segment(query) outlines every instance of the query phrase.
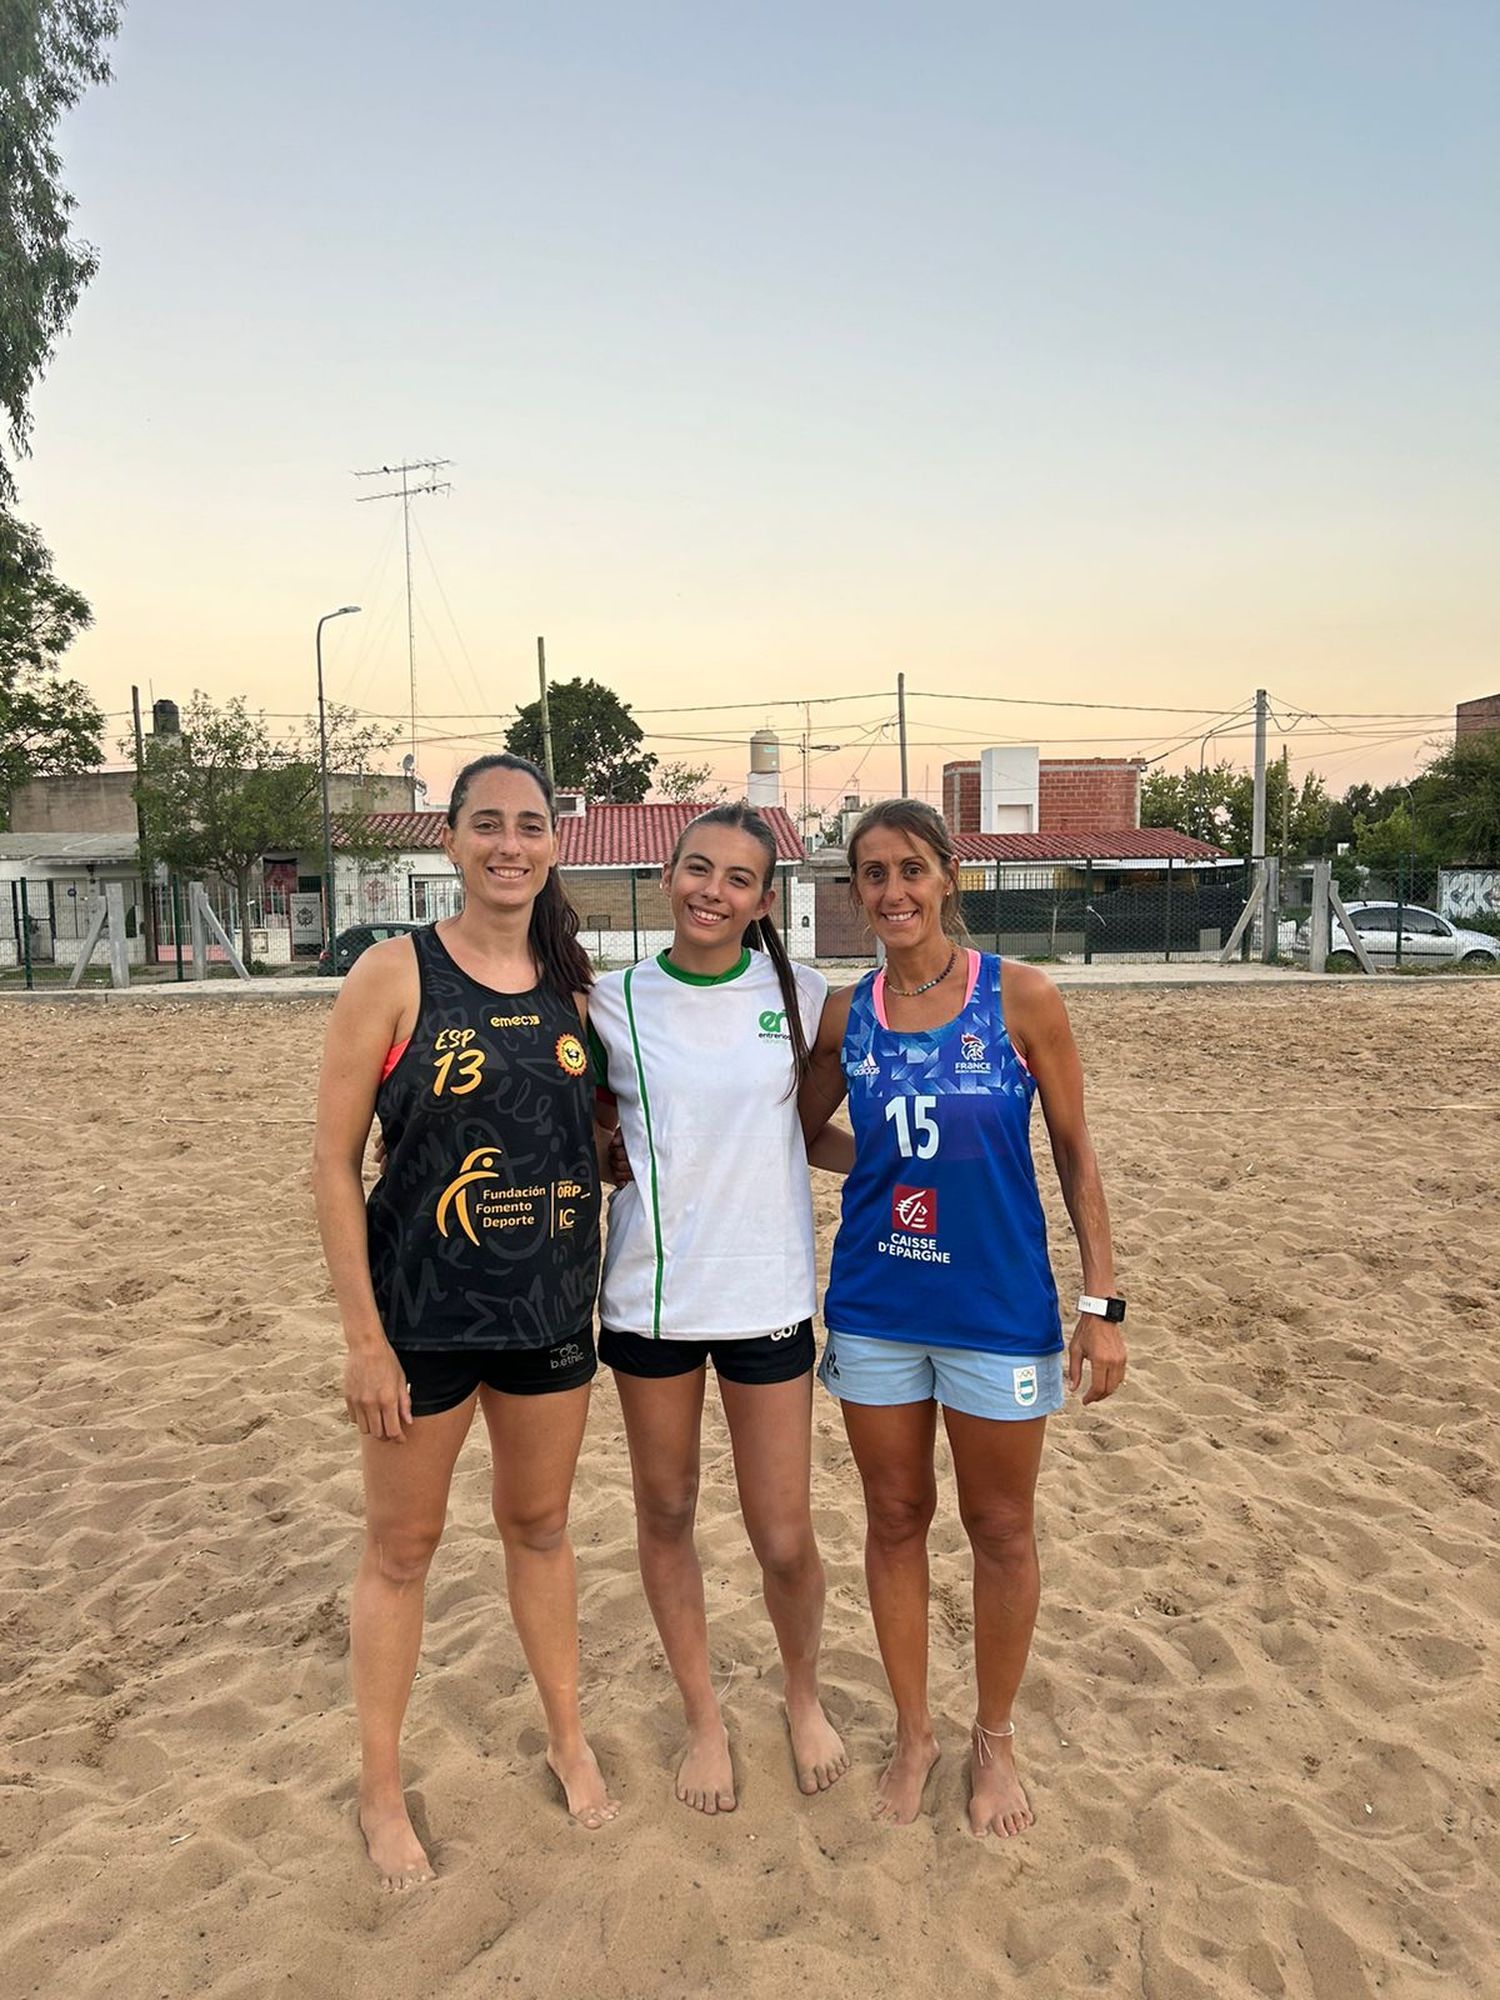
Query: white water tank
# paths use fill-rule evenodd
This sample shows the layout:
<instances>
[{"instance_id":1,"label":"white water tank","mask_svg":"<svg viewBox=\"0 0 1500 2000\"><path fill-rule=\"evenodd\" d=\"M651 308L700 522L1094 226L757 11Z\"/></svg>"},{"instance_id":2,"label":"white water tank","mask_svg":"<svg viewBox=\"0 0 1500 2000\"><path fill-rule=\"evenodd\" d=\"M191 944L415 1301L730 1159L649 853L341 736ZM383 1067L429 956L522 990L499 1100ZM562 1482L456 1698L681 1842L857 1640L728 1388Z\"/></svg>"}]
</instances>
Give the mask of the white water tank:
<instances>
[{"instance_id":1,"label":"white water tank","mask_svg":"<svg viewBox=\"0 0 1500 2000\"><path fill-rule=\"evenodd\" d=\"M753 733L750 743L750 768L747 781L746 799L753 807L762 808L779 805L781 790L780 759L780 743L774 729L764 728Z\"/></svg>"}]
</instances>

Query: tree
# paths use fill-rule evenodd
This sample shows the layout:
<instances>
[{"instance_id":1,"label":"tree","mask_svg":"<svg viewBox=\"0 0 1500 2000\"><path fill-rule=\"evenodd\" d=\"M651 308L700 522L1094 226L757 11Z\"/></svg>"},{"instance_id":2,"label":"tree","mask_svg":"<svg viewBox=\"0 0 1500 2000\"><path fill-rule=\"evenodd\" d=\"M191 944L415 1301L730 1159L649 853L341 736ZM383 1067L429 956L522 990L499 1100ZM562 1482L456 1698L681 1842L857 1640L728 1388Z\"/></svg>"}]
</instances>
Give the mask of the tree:
<instances>
[{"instance_id":1,"label":"tree","mask_svg":"<svg viewBox=\"0 0 1500 2000\"><path fill-rule=\"evenodd\" d=\"M1432 866L1438 858L1424 827L1404 801L1383 817L1373 820L1361 815L1355 821L1355 851L1357 859L1364 869L1386 879L1395 879L1401 869L1416 860Z\"/></svg>"},{"instance_id":2,"label":"tree","mask_svg":"<svg viewBox=\"0 0 1500 2000\"><path fill-rule=\"evenodd\" d=\"M1413 787L1418 825L1443 861L1476 864L1500 864L1500 730L1461 736L1429 762Z\"/></svg>"},{"instance_id":3,"label":"tree","mask_svg":"<svg viewBox=\"0 0 1500 2000\"><path fill-rule=\"evenodd\" d=\"M661 799L671 802L713 804L722 801L728 794L723 784L712 785L711 765L691 765L679 760L658 766L653 789Z\"/></svg>"},{"instance_id":4,"label":"tree","mask_svg":"<svg viewBox=\"0 0 1500 2000\"><path fill-rule=\"evenodd\" d=\"M1228 761L1211 766L1185 769L1177 774L1152 769L1143 779L1141 791L1141 821L1143 826L1170 828L1216 845L1229 846L1232 835L1234 798L1240 775Z\"/></svg>"},{"instance_id":5,"label":"tree","mask_svg":"<svg viewBox=\"0 0 1500 2000\"><path fill-rule=\"evenodd\" d=\"M637 750L644 734L619 696L599 682L576 677L568 682L547 684L555 782L560 789L583 792L596 800L624 803L643 802L658 762L654 754ZM522 707L506 735L506 748L542 766L544 762L540 699Z\"/></svg>"},{"instance_id":6,"label":"tree","mask_svg":"<svg viewBox=\"0 0 1500 2000\"><path fill-rule=\"evenodd\" d=\"M88 84L106 82L110 71L103 49L119 27L120 7L111 0L0 0L0 396L12 455L26 454L30 432L29 397L98 262L90 246L70 239L68 230L75 203L61 183L61 163L52 141L60 117L76 104ZM13 468L0 451L0 500L14 497Z\"/></svg>"},{"instance_id":7,"label":"tree","mask_svg":"<svg viewBox=\"0 0 1500 2000\"><path fill-rule=\"evenodd\" d=\"M143 812L145 844L154 856L183 871L215 873L235 883L242 915L242 956L250 959L249 890L251 875L267 851L322 851L321 774L317 725L309 720L291 740L273 740L263 713L251 713L241 697L219 706L196 690L186 711L181 737L154 737L147 743L145 775L135 790ZM393 740L392 733L357 724L353 711L332 704L327 711L329 769L363 778L369 776L374 759ZM339 820L341 851L370 856L391 849L362 815L341 814Z\"/></svg>"},{"instance_id":8,"label":"tree","mask_svg":"<svg viewBox=\"0 0 1500 2000\"><path fill-rule=\"evenodd\" d=\"M1252 859L1254 774L1223 760L1211 767L1189 768L1177 774L1151 770L1142 782L1142 826L1170 827ZM1299 859L1309 852L1321 852L1328 844L1332 803L1319 774L1307 772L1300 786L1292 786L1287 804L1287 859ZM1278 761L1268 765L1266 780L1266 851L1278 855L1282 847L1283 802L1287 789L1283 765Z\"/></svg>"},{"instance_id":9,"label":"tree","mask_svg":"<svg viewBox=\"0 0 1500 2000\"><path fill-rule=\"evenodd\" d=\"M93 620L87 600L53 576L51 554L36 531L0 508L0 826L8 826L15 791L39 777L72 775L101 764L104 717L86 688L78 681L61 678L55 660Z\"/></svg>"}]
</instances>

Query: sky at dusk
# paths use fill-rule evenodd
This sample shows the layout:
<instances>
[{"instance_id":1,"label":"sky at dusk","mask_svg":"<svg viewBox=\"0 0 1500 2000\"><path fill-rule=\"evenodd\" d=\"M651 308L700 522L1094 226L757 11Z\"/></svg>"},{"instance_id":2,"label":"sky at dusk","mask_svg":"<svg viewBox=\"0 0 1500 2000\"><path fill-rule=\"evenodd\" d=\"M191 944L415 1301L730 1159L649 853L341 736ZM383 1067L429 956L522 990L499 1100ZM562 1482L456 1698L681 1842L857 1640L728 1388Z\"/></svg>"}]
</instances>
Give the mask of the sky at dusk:
<instances>
[{"instance_id":1,"label":"sky at dusk","mask_svg":"<svg viewBox=\"0 0 1500 2000\"><path fill-rule=\"evenodd\" d=\"M62 130L65 170L102 266L40 391L20 502L98 618L67 660L123 727L130 694L245 696L280 717L313 707L315 619L348 600L365 608L325 632L329 694L410 729L399 510L355 469L442 457L453 490L413 504L419 769L434 795L536 690L535 636L545 634L552 677L595 676L634 706L660 757L705 763L738 790L753 728L778 727L795 804L805 724L813 800L895 789L895 677L907 674L912 789L936 796L942 762L992 742L1040 742L1044 753L1198 758L1203 732L1267 686L1297 773L1318 768L1332 786L1407 775L1462 700L1498 689L1499 13L1489 0L1266 0L1266 4L702 5L261 0L254 8L132 0L108 88L90 93ZM1247 761L1248 737L1225 732L1207 750Z\"/></svg>"}]
</instances>

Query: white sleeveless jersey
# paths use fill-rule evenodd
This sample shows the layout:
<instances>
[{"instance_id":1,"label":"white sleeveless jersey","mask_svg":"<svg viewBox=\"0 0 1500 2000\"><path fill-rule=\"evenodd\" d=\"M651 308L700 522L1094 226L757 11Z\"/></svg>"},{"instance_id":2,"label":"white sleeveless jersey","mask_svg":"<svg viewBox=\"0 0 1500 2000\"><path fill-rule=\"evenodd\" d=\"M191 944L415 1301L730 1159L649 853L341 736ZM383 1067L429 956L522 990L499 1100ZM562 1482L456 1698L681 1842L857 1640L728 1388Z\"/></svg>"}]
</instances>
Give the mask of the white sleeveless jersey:
<instances>
[{"instance_id":1,"label":"white sleeveless jersey","mask_svg":"<svg viewBox=\"0 0 1500 2000\"><path fill-rule=\"evenodd\" d=\"M792 1053L776 970L766 953L746 950L732 971L716 977L691 976L662 956L601 978L590 993L588 1011L597 1083L615 1097L634 1178L610 1197L600 1322L613 1330L666 1338L718 1338L764 1335L808 1318L815 1305L813 1213L806 1155L792 1084ZM813 1043L828 986L822 975L800 963L793 967L807 1042Z\"/></svg>"}]
</instances>

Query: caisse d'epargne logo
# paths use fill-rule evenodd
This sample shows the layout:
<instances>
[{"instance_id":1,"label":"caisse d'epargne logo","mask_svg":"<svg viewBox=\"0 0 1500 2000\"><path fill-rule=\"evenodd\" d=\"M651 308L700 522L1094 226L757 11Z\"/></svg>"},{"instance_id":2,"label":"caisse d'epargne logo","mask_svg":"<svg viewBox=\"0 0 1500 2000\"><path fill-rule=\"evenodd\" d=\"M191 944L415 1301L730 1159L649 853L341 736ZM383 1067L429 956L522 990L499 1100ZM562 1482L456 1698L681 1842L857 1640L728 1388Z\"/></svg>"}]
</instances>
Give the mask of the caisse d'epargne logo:
<instances>
[{"instance_id":1,"label":"caisse d'epargne logo","mask_svg":"<svg viewBox=\"0 0 1500 2000\"><path fill-rule=\"evenodd\" d=\"M898 1185L892 1193L891 1226L893 1230L912 1235L935 1236L937 1232L937 1195L934 1189L917 1189Z\"/></svg>"}]
</instances>

